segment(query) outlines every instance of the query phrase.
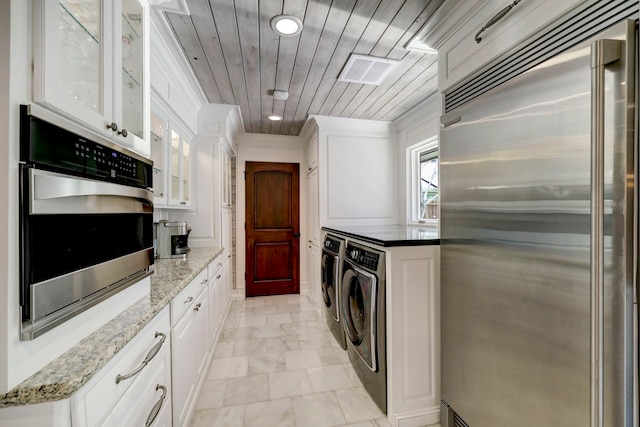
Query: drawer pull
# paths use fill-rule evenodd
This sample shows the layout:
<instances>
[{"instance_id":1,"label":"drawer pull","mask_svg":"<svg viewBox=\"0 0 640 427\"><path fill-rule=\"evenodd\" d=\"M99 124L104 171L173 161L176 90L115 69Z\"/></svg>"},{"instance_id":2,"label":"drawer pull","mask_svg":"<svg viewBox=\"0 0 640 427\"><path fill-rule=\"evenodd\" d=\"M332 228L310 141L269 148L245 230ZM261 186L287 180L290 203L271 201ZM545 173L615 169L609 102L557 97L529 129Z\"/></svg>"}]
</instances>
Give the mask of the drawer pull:
<instances>
[{"instance_id":1,"label":"drawer pull","mask_svg":"<svg viewBox=\"0 0 640 427\"><path fill-rule=\"evenodd\" d=\"M222 267L222 263L218 263L217 266L218 267Z\"/></svg>"},{"instance_id":2,"label":"drawer pull","mask_svg":"<svg viewBox=\"0 0 640 427\"><path fill-rule=\"evenodd\" d=\"M207 279L205 279L200 283L203 285L207 283Z\"/></svg>"},{"instance_id":3,"label":"drawer pull","mask_svg":"<svg viewBox=\"0 0 640 427\"><path fill-rule=\"evenodd\" d=\"M152 425L161 409L167 394L167 389L164 385L157 384L155 392L159 389L162 389L162 394L159 400L155 404L152 408L146 420L145 427L148 427Z\"/></svg>"},{"instance_id":4,"label":"drawer pull","mask_svg":"<svg viewBox=\"0 0 640 427\"><path fill-rule=\"evenodd\" d=\"M482 41L481 34L490 27L498 22L502 19L510 12L512 8L516 6L521 0L516 0L509 5L504 8L493 16L479 31L476 35L475 38L476 43L480 43Z\"/></svg>"},{"instance_id":5,"label":"drawer pull","mask_svg":"<svg viewBox=\"0 0 640 427\"><path fill-rule=\"evenodd\" d=\"M161 348L166 338L166 334L159 332L154 333L156 339L159 335L162 339L154 345L149 351L144 359L141 363L140 366L130 373L125 375L118 374L115 381L117 385L122 381L130 378L134 376L142 370L157 354Z\"/></svg>"},{"instance_id":6,"label":"drawer pull","mask_svg":"<svg viewBox=\"0 0 640 427\"><path fill-rule=\"evenodd\" d=\"M199 303L195 305L194 310L195 311L199 311L199 310L202 305L202 303Z\"/></svg>"},{"instance_id":7,"label":"drawer pull","mask_svg":"<svg viewBox=\"0 0 640 427\"><path fill-rule=\"evenodd\" d=\"M194 298L192 297L188 297L187 300L184 301L185 304L192 302Z\"/></svg>"}]
</instances>

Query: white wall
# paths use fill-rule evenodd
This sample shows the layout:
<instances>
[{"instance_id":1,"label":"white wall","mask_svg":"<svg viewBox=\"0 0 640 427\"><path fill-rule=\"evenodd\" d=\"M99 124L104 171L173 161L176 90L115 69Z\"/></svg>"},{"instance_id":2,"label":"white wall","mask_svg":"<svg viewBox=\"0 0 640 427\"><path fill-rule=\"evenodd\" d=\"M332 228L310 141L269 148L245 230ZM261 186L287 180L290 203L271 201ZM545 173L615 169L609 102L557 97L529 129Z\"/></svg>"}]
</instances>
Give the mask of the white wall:
<instances>
[{"instance_id":1,"label":"white wall","mask_svg":"<svg viewBox=\"0 0 640 427\"><path fill-rule=\"evenodd\" d=\"M397 131L397 160L398 197L399 216L404 224L410 221L411 212L408 209L408 201L410 200L411 182L411 172L407 149L428 139L439 135L440 124L441 97L439 93L434 93L411 110L395 121L394 124Z\"/></svg>"},{"instance_id":2,"label":"white wall","mask_svg":"<svg viewBox=\"0 0 640 427\"><path fill-rule=\"evenodd\" d=\"M236 247L236 296L244 298L246 291L246 286L244 278L246 264L245 255L246 246L244 224L246 219L245 186L244 175L246 161L265 162L294 163L300 164L300 229L302 233L306 228L306 213L304 209L306 205L306 189L305 182L306 174L303 168L304 160L305 141L301 137L290 136L255 134L243 134L236 139L238 149L237 156L236 188L237 218ZM301 248L300 259L300 273L301 283L306 275L306 258ZM306 236L301 236L300 241L304 243Z\"/></svg>"}]
</instances>

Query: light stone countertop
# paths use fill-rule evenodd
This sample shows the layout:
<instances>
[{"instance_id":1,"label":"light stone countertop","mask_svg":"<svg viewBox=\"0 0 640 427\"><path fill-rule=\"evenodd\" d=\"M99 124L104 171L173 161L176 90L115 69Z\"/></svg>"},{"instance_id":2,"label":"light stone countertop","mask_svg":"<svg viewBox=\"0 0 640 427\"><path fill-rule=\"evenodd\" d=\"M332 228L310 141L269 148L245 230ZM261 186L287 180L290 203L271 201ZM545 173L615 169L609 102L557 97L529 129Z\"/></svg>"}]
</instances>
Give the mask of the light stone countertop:
<instances>
[{"instance_id":1,"label":"light stone countertop","mask_svg":"<svg viewBox=\"0 0 640 427\"><path fill-rule=\"evenodd\" d=\"M155 259L155 272L151 277L150 295L137 302L26 380L4 395L0 395L0 408L53 401L69 398L85 384L121 350L146 325L183 289L222 252L223 248L192 248L186 260Z\"/></svg>"}]
</instances>

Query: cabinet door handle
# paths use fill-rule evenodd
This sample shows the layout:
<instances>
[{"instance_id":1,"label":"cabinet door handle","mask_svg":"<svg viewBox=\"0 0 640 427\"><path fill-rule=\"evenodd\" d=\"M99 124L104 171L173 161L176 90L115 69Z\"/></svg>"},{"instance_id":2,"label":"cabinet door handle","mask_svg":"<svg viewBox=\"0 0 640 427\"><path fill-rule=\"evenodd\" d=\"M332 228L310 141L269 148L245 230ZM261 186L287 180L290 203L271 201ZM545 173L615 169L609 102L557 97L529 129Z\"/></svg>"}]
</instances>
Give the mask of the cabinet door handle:
<instances>
[{"instance_id":1,"label":"cabinet door handle","mask_svg":"<svg viewBox=\"0 0 640 427\"><path fill-rule=\"evenodd\" d=\"M203 285L207 283L208 281L209 280L205 279L200 283Z\"/></svg>"},{"instance_id":2,"label":"cabinet door handle","mask_svg":"<svg viewBox=\"0 0 640 427\"><path fill-rule=\"evenodd\" d=\"M202 303L199 303L195 305L194 310L195 311L199 311L200 307L201 307Z\"/></svg>"},{"instance_id":3,"label":"cabinet door handle","mask_svg":"<svg viewBox=\"0 0 640 427\"><path fill-rule=\"evenodd\" d=\"M109 124L106 124L106 128L109 129L111 129L113 131L117 131L118 129L118 125L114 122L113 122Z\"/></svg>"},{"instance_id":4,"label":"cabinet door handle","mask_svg":"<svg viewBox=\"0 0 640 427\"><path fill-rule=\"evenodd\" d=\"M476 35L475 38L476 43L479 43L483 40L480 36L483 32L493 25L500 21L506 15L510 12L512 8L516 6L521 0L516 0L509 5L504 8L493 16L479 31Z\"/></svg>"},{"instance_id":5,"label":"cabinet door handle","mask_svg":"<svg viewBox=\"0 0 640 427\"><path fill-rule=\"evenodd\" d=\"M222 267L222 263L218 263L217 266L218 267Z\"/></svg>"},{"instance_id":6,"label":"cabinet door handle","mask_svg":"<svg viewBox=\"0 0 640 427\"><path fill-rule=\"evenodd\" d=\"M218 279L222 278L221 277L221 275L219 275L215 278Z\"/></svg>"},{"instance_id":7,"label":"cabinet door handle","mask_svg":"<svg viewBox=\"0 0 640 427\"><path fill-rule=\"evenodd\" d=\"M191 300L192 302L194 298L193 297L189 297L183 302L186 304L191 302Z\"/></svg>"},{"instance_id":8,"label":"cabinet door handle","mask_svg":"<svg viewBox=\"0 0 640 427\"><path fill-rule=\"evenodd\" d=\"M120 131L116 132L120 135L121 135L126 138L128 135L128 131L126 129L122 129L122 131Z\"/></svg>"},{"instance_id":9,"label":"cabinet door handle","mask_svg":"<svg viewBox=\"0 0 640 427\"><path fill-rule=\"evenodd\" d=\"M167 394L167 389L164 385L157 384L155 391L162 389L162 394L159 400L155 403L150 412L145 423L145 427L148 427L152 425L161 409Z\"/></svg>"},{"instance_id":10,"label":"cabinet door handle","mask_svg":"<svg viewBox=\"0 0 640 427\"><path fill-rule=\"evenodd\" d=\"M130 378L134 376L142 370L157 354L161 348L166 339L166 335L160 332L156 332L154 338L161 337L161 340L154 345L147 354L143 361L141 362L140 366L133 371L128 374L123 375L117 374L115 381L117 385L122 381Z\"/></svg>"}]
</instances>

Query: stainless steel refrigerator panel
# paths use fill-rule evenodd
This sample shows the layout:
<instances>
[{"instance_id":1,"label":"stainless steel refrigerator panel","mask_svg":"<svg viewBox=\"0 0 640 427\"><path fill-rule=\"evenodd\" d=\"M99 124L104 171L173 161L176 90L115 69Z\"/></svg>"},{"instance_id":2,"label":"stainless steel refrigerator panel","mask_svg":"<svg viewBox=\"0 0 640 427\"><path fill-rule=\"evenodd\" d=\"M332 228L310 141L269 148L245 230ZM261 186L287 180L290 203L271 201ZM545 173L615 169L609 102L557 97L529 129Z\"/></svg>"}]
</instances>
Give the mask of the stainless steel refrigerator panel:
<instances>
[{"instance_id":1,"label":"stainless steel refrigerator panel","mask_svg":"<svg viewBox=\"0 0 640 427\"><path fill-rule=\"evenodd\" d=\"M442 338L442 398L471 427L560 425L582 427L590 425L590 359L591 133L591 72L589 43L558 56L454 111L462 120L441 130ZM606 118L604 230L605 260L605 426L624 426L628 380L623 373L628 362L629 300L629 252L631 193L627 185L633 151L627 138L628 114L624 60L606 71ZM616 30L617 38L627 30Z\"/></svg>"}]
</instances>

